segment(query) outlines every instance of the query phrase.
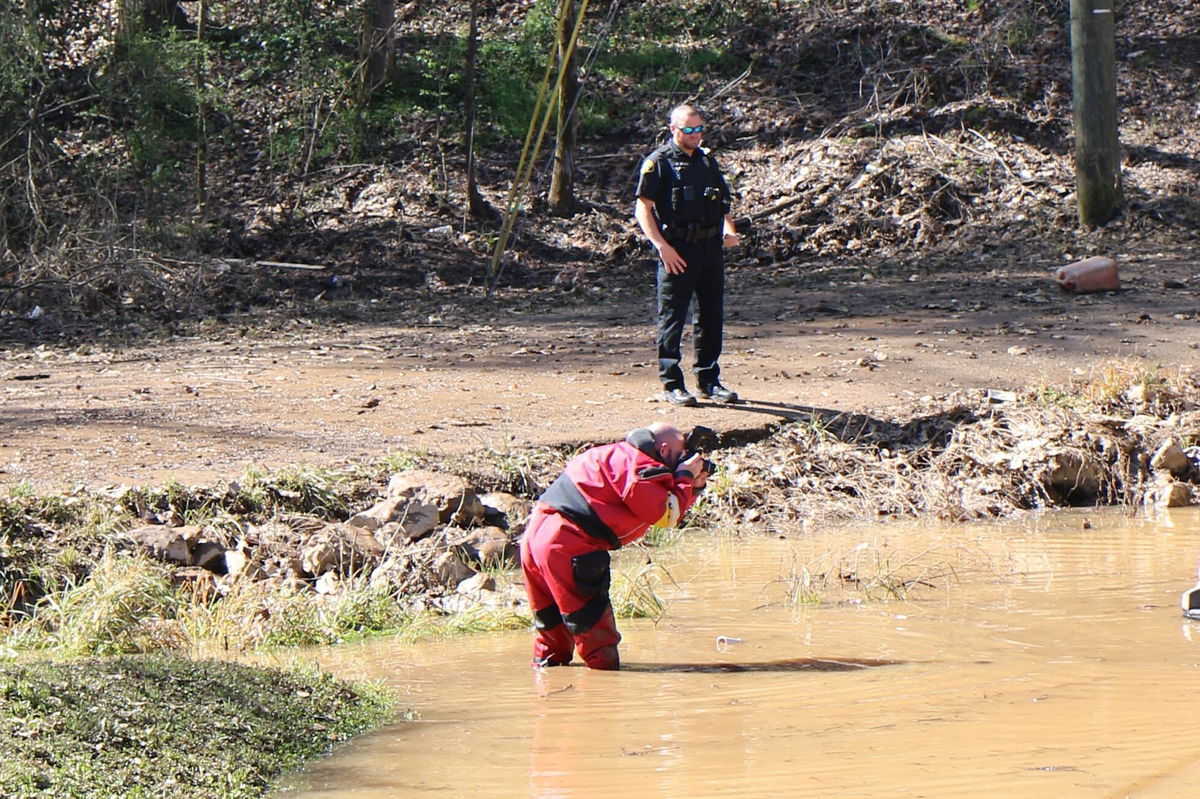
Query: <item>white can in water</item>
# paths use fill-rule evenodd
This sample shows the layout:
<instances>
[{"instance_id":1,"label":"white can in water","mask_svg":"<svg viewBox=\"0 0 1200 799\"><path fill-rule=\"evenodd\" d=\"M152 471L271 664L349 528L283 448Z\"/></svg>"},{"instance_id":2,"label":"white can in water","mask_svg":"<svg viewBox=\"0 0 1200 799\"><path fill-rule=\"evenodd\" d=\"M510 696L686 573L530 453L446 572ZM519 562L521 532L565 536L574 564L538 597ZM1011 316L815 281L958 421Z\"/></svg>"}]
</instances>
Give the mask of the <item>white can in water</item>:
<instances>
[{"instance_id":1,"label":"white can in water","mask_svg":"<svg viewBox=\"0 0 1200 799\"><path fill-rule=\"evenodd\" d=\"M1188 618L1200 620L1200 581L1195 586L1182 594L1181 601L1181 607L1184 613Z\"/></svg>"}]
</instances>

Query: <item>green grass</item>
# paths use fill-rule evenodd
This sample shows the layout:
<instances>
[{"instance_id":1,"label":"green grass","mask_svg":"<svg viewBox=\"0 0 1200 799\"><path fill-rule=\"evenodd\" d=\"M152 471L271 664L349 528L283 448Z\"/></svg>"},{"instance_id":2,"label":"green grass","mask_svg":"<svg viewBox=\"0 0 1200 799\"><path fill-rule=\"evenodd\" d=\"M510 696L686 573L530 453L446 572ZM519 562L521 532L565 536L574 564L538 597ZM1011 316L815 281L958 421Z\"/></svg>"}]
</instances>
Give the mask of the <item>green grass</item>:
<instances>
[{"instance_id":1,"label":"green grass","mask_svg":"<svg viewBox=\"0 0 1200 799\"><path fill-rule=\"evenodd\" d=\"M395 717L389 698L376 685L351 686L324 674L266 670L228 663L157 656L83 660L70 663L36 662L0 665L0 716L6 733L0 737L0 796L96 799L151 797L158 799L232 799L261 796L282 773L328 751L336 743Z\"/></svg>"},{"instance_id":2,"label":"green grass","mask_svg":"<svg viewBox=\"0 0 1200 799\"><path fill-rule=\"evenodd\" d=\"M312 514L324 518L344 517L350 513L348 501L351 478L346 472L335 469L301 464L274 471L268 475L258 474L248 474L241 487L253 504Z\"/></svg>"},{"instance_id":3,"label":"green grass","mask_svg":"<svg viewBox=\"0 0 1200 799\"><path fill-rule=\"evenodd\" d=\"M429 453L407 450L401 450L385 454L372 468L381 473L388 474L420 468L424 468L428 464L432 457Z\"/></svg>"},{"instance_id":4,"label":"green grass","mask_svg":"<svg viewBox=\"0 0 1200 799\"><path fill-rule=\"evenodd\" d=\"M228 515L264 517L280 513L304 513L324 518L344 518L350 514L352 503L360 501L372 477L363 471L305 464L297 464L268 472L253 468L248 469L236 480L223 488L187 486L169 479L162 487L140 487L128 490L118 498L117 510L145 519L152 515L175 524L202 524Z\"/></svg>"},{"instance_id":5,"label":"green grass","mask_svg":"<svg viewBox=\"0 0 1200 799\"><path fill-rule=\"evenodd\" d=\"M394 632L401 641L412 642L473 634L528 629L532 627L532 618L509 608L492 608L477 604L464 612L449 615L428 611L416 611L406 614L403 625Z\"/></svg>"},{"instance_id":6,"label":"green grass","mask_svg":"<svg viewBox=\"0 0 1200 799\"><path fill-rule=\"evenodd\" d=\"M650 548L661 548L674 546L682 540L686 528L650 527L639 543Z\"/></svg>"},{"instance_id":7,"label":"green grass","mask_svg":"<svg viewBox=\"0 0 1200 799\"><path fill-rule=\"evenodd\" d=\"M332 644L393 631L404 625L405 615L387 590L373 589L363 580L347 585L341 593L327 597L306 593L288 597L275 595L248 587L251 602L247 605L236 597L228 604L224 599L212 606L227 617L224 625L217 624L215 628L227 641L231 633L244 632L250 636L242 643L243 648L283 646L291 647Z\"/></svg>"},{"instance_id":8,"label":"green grass","mask_svg":"<svg viewBox=\"0 0 1200 799\"><path fill-rule=\"evenodd\" d=\"M34 614L17 623L12 630L7 643L16 649L53 649L62 656L105 655L142 652L159 648L176 637L170 624L183 600L171 583L166 568L140 556L116 555L108 552L79 585L70 578L57 590L42 598ZM51 580L46 587L55 587Z\"/></svg>"},{"instance_id":9,"label":"green grass","mask_svg":"<svg viewBox=\"0 0 1200 799\"><path fill-rule=\"evenodd\" d=\"M413 609L397 599L388 587L372 587L365 578L344 583L336 594L322 595L308 590L291 595L257 582L236 582L223 596L204 599L170 583L168 568L139 556L107 555L80 583L52 584L31 615L20 618L10 629L4 643L10 654L43 650L62 656L126 654L162 651L204 651L213 646L242 652L263 648L326 645L389 634L412 640L528 627L530 620L507 607L474 606L458 613Z\"/></svg>"}]
</instances>

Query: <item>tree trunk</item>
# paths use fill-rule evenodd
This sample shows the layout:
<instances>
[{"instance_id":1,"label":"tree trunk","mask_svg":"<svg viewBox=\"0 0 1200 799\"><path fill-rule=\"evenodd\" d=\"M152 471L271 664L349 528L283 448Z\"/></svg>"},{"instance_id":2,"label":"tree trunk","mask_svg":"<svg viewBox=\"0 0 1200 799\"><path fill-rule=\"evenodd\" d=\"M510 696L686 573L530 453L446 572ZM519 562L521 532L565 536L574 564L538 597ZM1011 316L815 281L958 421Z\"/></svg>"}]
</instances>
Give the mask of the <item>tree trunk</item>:
<instances>
[{"instance_id":1,"label":"tree trunk","mask_svg":"<svg viewBox=\"0 0 1200 799\"><path fill-rule=\"evenodd\" d=\"M1090 227L1102 225L1113 219L1120 211L1123 201L1120 171L1120 147L1118 131L1115 67L1115 26L1113 16L1113 0L1071 0L1071 35L1077 196L1078 217L1081 224Z\"/></svg>"},{"instance_id":2,"label":"tree trunk","mask_svg":"<svg viewBox=\"0 0 1200 799\"><path fill-rule=\"evenodd\" d=\"M191 22L179 4L179 0L118 0L117 9L117 22L116 41L125 42L131 34L141 30L158 31L165 27L172 27L183 30L192 30Z\"/></svg>"},{"instance_id":3,"label":"tree trunk","mask_svg":"<svg viewBox=\"0 0 1200 799\"><path fill-rule=\"evenodd\" d=\"M141 11L144 6L144 0L118 0L116 7L116 28L114 36L118 51L123 49L131 36L141 29Z\"/></svg>"},{"instance_id":4,"label":"tree trunk","mask_svg":"<svg viewBox=\"0 0 1200 799\"><path fill-rule=\"evenodd\" d=\"M477 117L476 90L478 44L478 0L471 0L469 12L469 25L466 58L466 94L464 104L466 127L466 143L467 157L466 178L467 182L466 189L468 201L467 212L472 217L489 217L493 215L493 211L480 192L477 183L477 170L474 151L474 140Z\"/></svg>"},{"instance_id":5,"label":"tree trunk","mask_svg":"<svg viewBox=\"0 0 1200 799\"><path fill-rule=\"evenodd\" d=\"M394 0L366 0L363 24L360 40L360 60L361 70L360 101L365 104L377 89L387 81L392 73L395 55L395 4Z\"/></svg>"},{"instance_id":6,"label":"tree trunk","mask_svg":"<svg viewBox=\"0 0 1200 799\"><path fill-rule=\"evenodd\" d=\"M577 126L575 108L579 91L578 76L573 50L570 46L574 23L577 13L575 0L562 0L563 5L558 32L558 45L557 50L562 76L558 89L557 132L551 183L548 198L549 211L556 216L569 216L575 213L576 207L573 184Z\"/></svg>"},{"instance_id":7,"label":"tree trunk","mask_svg":"<svg viewBox=\"0 0 1200 799\"><path fill-rule=\"evenodd\" d=\"M192 28L192 26L186 14L180 6L178 0L144 0L144 6L142 12L143 23L148 30L156 31L166 27L172 27L183 30Z\"/></svg>"},{"instance_id":8,"label":"tree trunk","mask_svg":"<svg viewBox=\"0 0 1200 799\"><path fill-rule=\"evenodd\" d=\"M207 82L205 55L205 43L207 16L207 0L200 0L198 4L196 31L195 91L196 95L197 130L195 177L195 188L196 210L201 220L207 215L207 168L208 152L207 129L207 104L206 100Z\"/></svg>"}]
</instances>

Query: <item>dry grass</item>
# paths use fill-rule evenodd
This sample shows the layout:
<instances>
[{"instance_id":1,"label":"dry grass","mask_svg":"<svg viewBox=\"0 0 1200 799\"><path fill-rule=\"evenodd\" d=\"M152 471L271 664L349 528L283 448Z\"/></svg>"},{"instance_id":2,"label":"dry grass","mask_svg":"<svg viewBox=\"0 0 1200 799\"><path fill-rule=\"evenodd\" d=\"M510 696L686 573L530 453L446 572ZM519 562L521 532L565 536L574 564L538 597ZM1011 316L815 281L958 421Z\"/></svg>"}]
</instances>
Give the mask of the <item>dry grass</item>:
<instances>
[{"instance_id":1,"label":"dry grass","mask_svg":"<svg viewBox=\"0 0 1200 799\"><path fill-rule=\"evenodd\" d=\"M1149 467L1150 456L1165 439L1173 438L1186 448L1200 443L1200 389L1187 369L1166 370L1137 361L1120 361L1098 368L1089 379L1069 386L1042 387L1009 402L993 403L981 392L963 392L936 402L930 412L899 423L859 414L834 414L788 425L767 440L717 455L722 468L706 496L710 509L732 524L748 522L786 534L799 524L863 522L881 518L931 517L951 521L1010 517L1031 509L1090 504L1140 504L1157 477Z\"/></svg>"},{"instance_id":2,"label":"dry grass","mask_svg":"<svg viewBox=\"0 0 1200 799\"><path fill-rule=\"evenodd\" d=\"M1197 392L1196 376L1190 366L1165 366L1140 358L1130 356L1111 360L1095 366L1085 375L1067 385L1043 384L1034 387L1029 393L1029 399L1037 405L1057 406L1080 412L1119 413L1134 407L1141 411L1163 415L1188 408Z\"/></svg>"},{"instance_id":3,"label":"dry grass","mask_svg":"<svg viewBox=\"0 0 1200 799\"><path fill-rule=\"evenodd\" d=\"M614 614L620 618L649 618L656 622L665 614L667 605L660 592L660 588L666 584L675 586L675 582L668 571L662 566L652 563L643 563L633 568L614 570L610 596Z\"/></svg>"},{"instance_id":4,"label":"dry grass","mask_svg":"<svg viewBox=\"0 0 1200 799\"><path fill-rule=\"evenodd\" d=\"M64 655L107 655L142 652L181 647L186 642L179 629L172 621L182 599L172 585L166 568L142 557L119 555L107 551L85 580L78 583L69 582L42 598L36 613L13 625L9 645L19 649L53 649Z\"/></svg>"},{"instance_id":5,"label":"dry grass","mask_svg":"<svg viewBox=\"0 0 1200 799\"><path fill-rule=\"evenodd\" d=\"M979 546L967 541L945 540L912 544L903 540L898 543L876 539L858 542L845 548L834 548L804 556L794 552L792 562L778 581L784 590L785 602L790 605L812 605L849 598L853 601L903 601L924 590L939 590L968 573L994 569L994 558Z\"/></svg>"}]
</instances>

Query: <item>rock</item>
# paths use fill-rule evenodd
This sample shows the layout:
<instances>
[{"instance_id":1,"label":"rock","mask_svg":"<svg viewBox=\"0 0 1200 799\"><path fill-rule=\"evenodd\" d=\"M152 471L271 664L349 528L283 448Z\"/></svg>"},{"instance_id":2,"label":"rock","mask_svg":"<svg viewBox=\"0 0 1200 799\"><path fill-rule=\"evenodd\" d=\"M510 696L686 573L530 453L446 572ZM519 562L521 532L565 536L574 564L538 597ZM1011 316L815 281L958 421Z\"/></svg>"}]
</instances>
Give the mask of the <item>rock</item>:
<instances>
[{"instance_id":1,"label":"rock","mask_svg":"<svg viewBox=\"0 0 1200 799\"><path fill-rule=\"evenodd\" d=\"M385 554L386 548L373 534L347 525L330 525L319 535L309 540L313 559L311 564L316 570L308 573L316 575L332 569L341 577L349 577L363 573L375 567ZM317 552L323 548L324 553Z\"/></svg>"},{"instance_id":2,"label":"rock","mask_svg":"<svg viewBox=\"0 0 1200 799\"><path fill-rule=\"evenodd\" d=\"M225 555L228 548L217 541L199 540L192 549L192 557L194 565L204 568L216 574L226 574L226 562Z\"/></svg>"},{"instance_id":3,"label":"rock","mask_svg":"<svg viewBox=\"0 0 1200 799\"><path fill-rule=\"evenodd\" d=\"M284 525L275 521L247 527L234 548L243 550L250 562L254 580L287 572L306 580L332 570L342 578L368 572L383 558L385 548L370 531L342 524L295 516ZM295 569L280 564L293 561L296 565Z\"/></svg>"},{"instance_id":4,"label":"rock","mask_svg":"<svg viewBox=\"0 0 1200 799\"><path fill-rule=\"evenodd\" d=\"M398 521L405 540L409 542L419 540L427 536L435 530L440 520L440 513L434 505L413 500L404 510Z\"/></svg>"},{"instance_id":5,"label":"rock","mask_svg":"<svg viewBox=\"0 0 1200 799\"><path fill-rule=\"evenodd\" d=\"M307 546L301 551L300 560L303 572L311 576L323 575L328 571L329 567L335 563L338 558L338 552L329 541L315 541Z\"/></svg>"},{"instance_id":6,"label":"rock","mask_svg":"<svg viewBox=\"0 0 1200 799\"><path fill-rule=\"evenodd\" d=\"M398 586L402 585L410 567L410 562L406 557L397 556L385 559L372 570L368 578L368 584L371 589L384 589L393 590Z\"/></svg>"},{"instance_id":7,"label":"rock","mask_svg":"<svg viewBox=\"0 0 1200 799\"><path fill-rule=\"evenodd\" d=\"M1047 460L1046 484L1053 491L1064 497L1075 499L1093 499L1098 496L1101 483L1101 469L1084 453L1078 450L1066 449L1050 454Z\"/></svg>"},{"instance_id":8,"label":"rock","mask_svg":"<svg viewBox=\"0 0 1200 799\"><path fill-rule=\"evenodd\" d=\"M1193 496L1192 487L1186 483L1171 480L1164 481L1152 488L1147 497L1155 507L1162 509L1188 506L1192 504Z\"/></svg>"},{"instance_id":9,"label":"rock","mask_svg":"<svg viewBox=\"0 0 1200 799\"><path fill-rule=\"evenodd\" d=\"M459 594L455 593L439 597L433 600L432 606L443 613L449 615L457 615L465 613L476 607L479 603L476 598L465 594Z\"/></svg>"},{"instance_id":10,"label":"rock","mask_svg":"<svg viewBox=\"0 0 1200 799\"><path fill-rule=\"evenodd\" d=\"M337 574L331 571L323 574L317 579L313 587L316 593L323 595L330 595L339 592L341 587L341 582Z\"/></svg>"},{"instance_id":11,"label":"rock","mask_svg":"<svg viewBox=\"0 0 1200 799\"><path fill-rule=\"evenodd\" d=\"M365 559L376 560L384 555L385 549L376 537L353 527L342 525L336 528L339 535L344 538L346 544L362 555Z\"/></svg>"},{"instance_id":12,"label":"rock","mask_svg":"<svg viewBox=\"0 0 1200 799\"><path fill-rule=\"evenodd\" d=\"M399 510L407 505L407 501L400 499L387 499L378 503L369 509L355 514L345 522L349 526L370 531L374 531L393 520Z\"/></svg>"},{"instance_id":13,"label":"rock","mask_svg":"<svg viewBox=\"0 0 1200 799\"><path fill-rule=\"evenodd\" d=\"M519 562L519 547L515 542L507 538L498 538L494 537L483 540L478 543L474 557L482 565L513 565Z\"/></svg>"},{"instance_id":14,"label":"rock","mask_svg":"<svg viewBox=\"0 0 1200 799\"><path fill-rule=\"evenodd\" d=\"M397 497L383 500L370 509L359 513L347 520L348 526L376 532L376 537L380 544L387 546L399 540L408 541L418 540L430 534L438 526L440 514L438 508L434 505L413 497Z\"/></svg>"},{"instance_id":15,"label":"rock","mask_svg":"<svg viewBox=\"0 0 1200 799\"><path fill-rule=\"evenodd\" d=\"M263 566L263 572L268 578L273 580L279 578L303 580L304 576L302 564L299 558L282 556L269 559Z\"/></svg>"},{"instance_id":16,"label":"rock","mask_svg":"<svg viewBox=\"0 0 1200 799\"><path fill-rule=\"evenodd\" d=\"M1165 471L1177 478L1183 477L1190 469L1191 465L1190 460L1178 441L1172 438L1162 443L1153 454L1150 462L1151 468L1157 471Z\"/></svg>"},{"instance_id":17,"label":"rock","mask_svg":"<svg viewBox=\"0 0 1200 799\"><path fill-rule=\"evenodd\" d=\"M445 551L444 542L435 546L432 539L424 539L392 554L371 571L368 584L374 589L385 589L408 604L412 603L428 592L443 593L445 589L470 576L474 571L459 562L453 553Z\"/></svg>"},{"instance_id":18,"label":"rock","mask_svg":"<svg viewBox=\"0 0 1200 799\"><path fill-rule=\"evenodd\" d=\"M456 587L456 591L460 593L467 594L478 593L484 591L496 591L496 583L495 578L490 575L478 573L459 583Z\"/></svg>"},{"instance_id":19,"label":"rock","mask_svg":"<svg viewBox=\"0 0 1200 799\"><path fill-rule=\"evenodd\" d=\"M532 501L504 492L491 492L478 497L484 507L485 520L512 531L522 531L532 508Z\"/></svg>"},{"instance_id":20,"label":"rock","mask_svg":"<svg viewBox=\"0 0 1200 799\"><path fill-rule=\"evenodd\" d=\"M513 536L499 527L487 526L464 532L460 531L459 535L451 538L450 546L458 552L465 561L486 565L498 565L506 563L516 563L519 557L519 550Z\"/></svg>"},{"instance_id":21,"label":"rock","mask_svg":"<svg viewBox=\"0 0 1200 799\"><path fill-rule=\"evenodd\" d=\"M252 577L249 570L250 558L244 546L240 547L226 550L224 554L225 562L225 574L231 576L238 576L244 573Z\"/></svg>"},{"instance_id":22,"label":"rock","mask_svg":"<svg viewBox=\"0 0 1200 799\"><path fill-rule=\"evenodd\" d=\"M447 475L425 470L411 470L396 474L389 481L386 496L390 499L402 497L418 499L437 506L439 522L452 523L463 526L482 519L485 512L484 506L475 493L462 478L452 475Z\"/></svg>"},{"instance_id":23,"label":"rock","mask_svg":"<svg viewBox=\"0 0 1200 799\"><path fill-rule=\"evenodd\" d=\"M432 565L433 571L442 585L447 586L456 586L474 575L475 571L465 564L452 552L443 552L435 558Z\"/></svg>"},{"instance_id":24,"label":"rock","mask_svg":"<svg viewBox=\"0 0 1200 799\"><path fill-rule=\"evenodd\" d=\"M201 530L199 526L191 525L180 527L174 527L167 525L143 525L127 531L125 535L136 544L149 551L150 555L157 559L185 566L193 565L192 550L200 536Z\"/></svg>"}]
</instances>

